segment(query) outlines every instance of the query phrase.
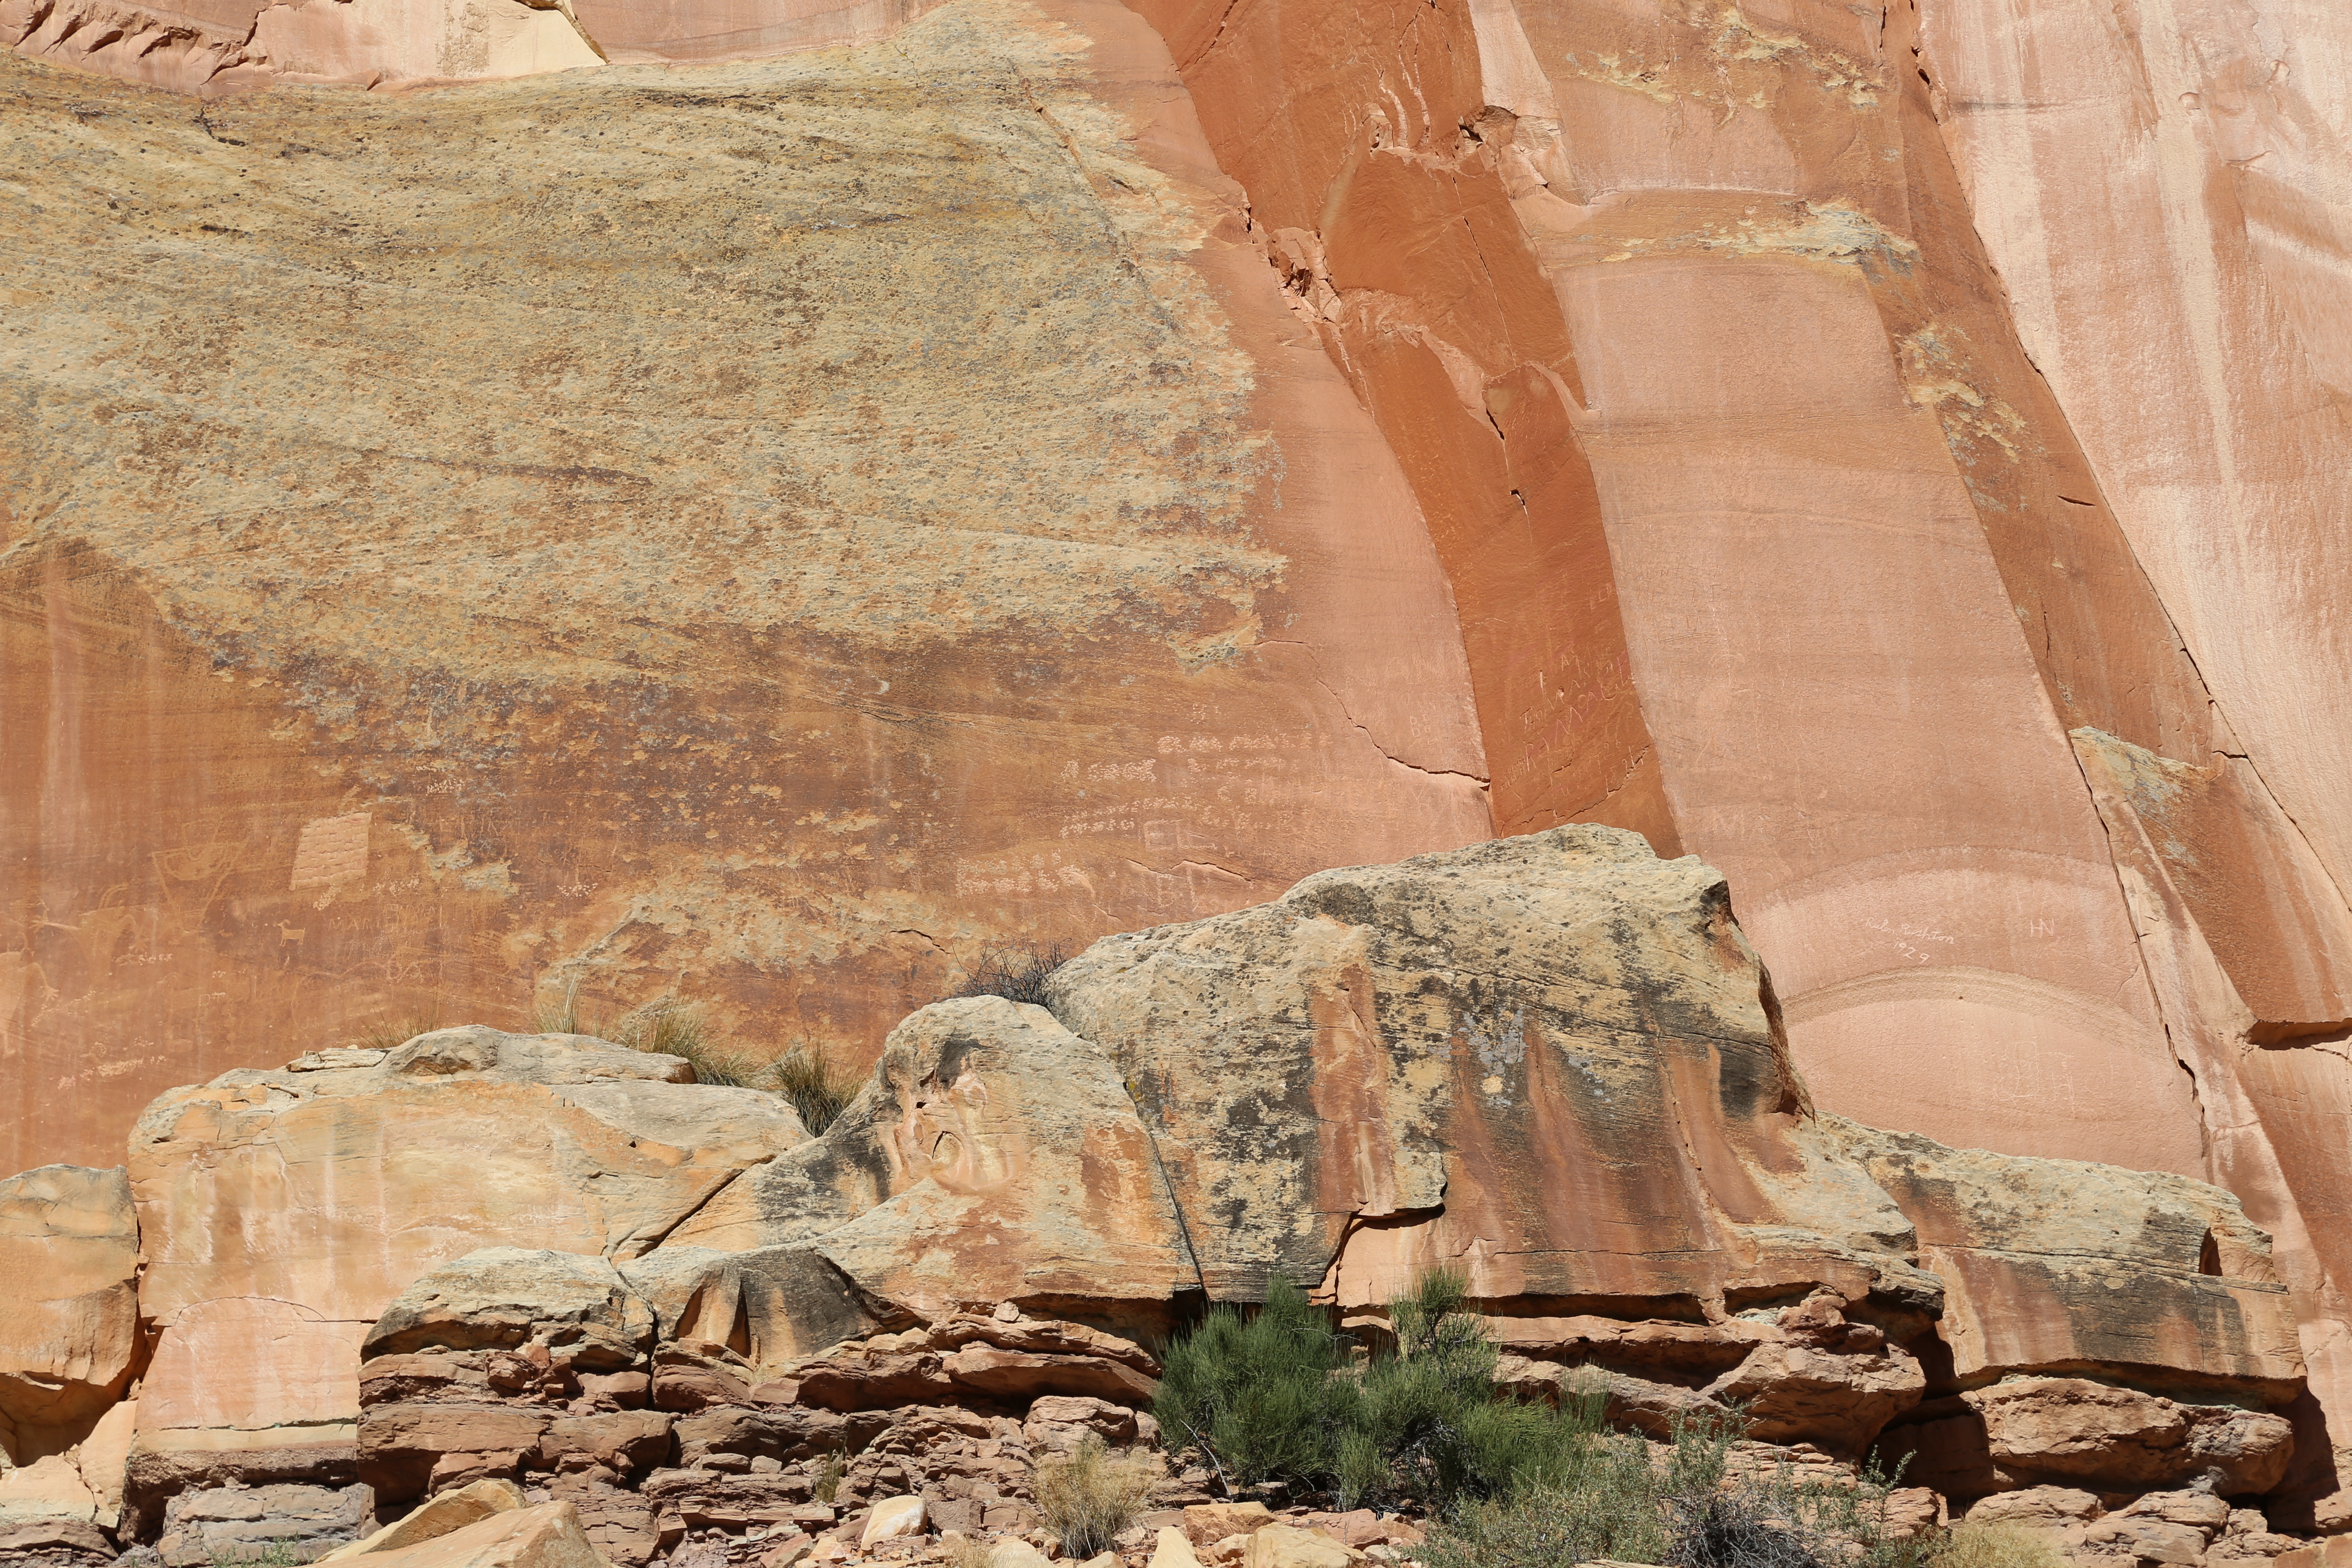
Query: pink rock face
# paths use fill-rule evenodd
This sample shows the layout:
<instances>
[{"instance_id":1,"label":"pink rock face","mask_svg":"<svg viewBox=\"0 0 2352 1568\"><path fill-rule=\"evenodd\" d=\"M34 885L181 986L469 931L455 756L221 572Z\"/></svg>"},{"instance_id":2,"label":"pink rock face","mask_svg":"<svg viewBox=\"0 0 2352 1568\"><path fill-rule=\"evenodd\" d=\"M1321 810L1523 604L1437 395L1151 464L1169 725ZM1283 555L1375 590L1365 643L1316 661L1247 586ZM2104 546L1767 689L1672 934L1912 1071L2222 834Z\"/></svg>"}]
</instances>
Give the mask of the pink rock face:
<instances>
[{"instance_id":1,"label":"pink rock face","mask_svg":"<svg viewBox=\"0 0 2352 1568\"><path fill-rule=\"evenodd\" d=\"M2321 1518L2352 1407L2352 499L2347 14L2310 1L1928 0L1865 16L1831 0L1258 0L921 6L915 0L356 1L159 14L109 0L6 0L0 34L22 53L188 91L291 80L413 81L772 55L895 35L893 48L658 88L623 70L327 110L264 96L194 129L114 89L29 77L28 274L45 338L25 459L0 492L0 616L10 680L0 854L26 935L0 959L0 1024L26 1091L68 1090L17 1157L96 1160L149 1092L245 1059L226 1031L354 1030L417 1004L510 1016L578 987L614 1010L675 984L748 1029L783 1017L855 1061L987 942L1185 920L1262 900L1302 872L1570 822L1620 825L1724 869L1816 1102L1956 1145L2211 1177L2268 1230L2314 1393L2294 1476ZM370 229L415 148L453 144L521 204ZM943 1150L941 1191L992 1188L953 1087L902 1139ZM2013 1268L1960 1284L2018 1312L2025 1361L2077 1330ZM1361 1118L1332 1115L1318 1168L1380 1170ZM610 213L579 191L646 191L650 158L687 197ZM119 298L109 226L143 225L131 298ZM271 275L365 278L289 311ZM974 132L1017 79L1046 112ZM583 132L625 107L628 148Z\"/></svg>"},{"instance_id":2,"label":"pink rock face","mask_svg":"<svg viewBox=\"0 0 2352 1568\"><path fill-rule=\"evenodd\" d=\"M2346 310L2314 308L2340 255L2342 117L2341 19L2281 5L2149 20L2168 63L2138 62L2142 36L2096 6L1935 0L1868 16L1806 0L1711 8L1538 0L1387 11L1306 0L1231 8L1170 0L1144 6L1173 45L1221 156L1249 189L1276 263L1404 459L1433 524L1503 471L1468 435L1429 436L1447 398L1519 456L1501 418L1529 375L1556 389L1610 553L1606 595L1560 574L1584 636L1619 636L1672 834L1728 872L1745 926L1772 970L1796 1058L1822 1105L1962 1145L2214 1175L2275 1232L2316 1389L2351 1409L2341 1238L2352 1079L2340 1054L2346 911L2336 850L2345 647L2323 599L2341 597L2343 403L2326 382ZM2180 773L2141 849L2133 811L2068 741L2093 730ZM1564 646L1484 607L1457 569L1475 685ZM1482 702L1499 822L1526 757ZM2274 779L2259 738L2304 724ZM1664 841L1626 793L1606 809Z\"/></svg>"}]
</instances>

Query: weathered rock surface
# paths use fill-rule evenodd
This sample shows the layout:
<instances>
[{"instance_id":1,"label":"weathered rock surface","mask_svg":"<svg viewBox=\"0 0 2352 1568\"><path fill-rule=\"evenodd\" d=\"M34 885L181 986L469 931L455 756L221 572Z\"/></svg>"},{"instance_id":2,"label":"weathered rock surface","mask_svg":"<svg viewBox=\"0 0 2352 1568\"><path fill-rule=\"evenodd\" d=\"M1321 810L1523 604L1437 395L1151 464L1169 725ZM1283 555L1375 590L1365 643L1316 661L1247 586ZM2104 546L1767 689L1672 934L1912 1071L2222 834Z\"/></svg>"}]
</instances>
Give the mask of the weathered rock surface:
<instances>
[{"instance_id":1,"label":"weathered rock surface","mask_svg":"<svg viewBox=\"0 0 2352 1568\"><path fill-rule=\"evenodd\" d=\"M1053 1013L987 997L931 1006L901 1026L866 1091L823 1138L749 1173L635 1265L667 1323L735 1334L752 1363L793 1359L791 1402L836 1412L1049 1394L1139 1403L1153 1368L965 1311L995 1292L1147 1323L1186 1285L1247 1298L1276 1276L1314 1284L1362 1322L1418 1268L1462 1264L1525 1391L1543 1396L1594 1374L1626 1425L1661 1431L1677 1415L1748 1405L1763 1437L1856 1454L1919 1401L2028 1372L2165 1378L2249 1402L2245 1423L2216 1426L2199 1454L2250 1493L2278 1481L2286 1422L2258 1408L2295 1399L2303 1373L2284 1289L2270 1277L2269 1243L2226 1193L2184 1178L1965 1152L1806 1113L1780 1048L1761 971L1730 921L1720 879L1696 860L1659 862L1634 835L1582 826L1308 879L1274 905L1098 942L1050 980ZM757 1401L752 1367L697 1369L654 1401L677 1410ZM849 1300L921 1323L805 1359ZM829 1287L799 1292L772 1284L782 1259ZM809 1438L778 1435L762 1450L783 1461ZM2147 1485L2181 1479L2185 1447Z\"/></svg>"},{"instance_id":2,"label":"weathered rock surface","mask_svg":"<svg viewBox=\"0 0 2352 1568\"><path fill-rule=\"evenodd\" d=\"M860 1069L906 1012L947 992L987 946L1185 919L1266 899L1312 869L1461 845L1492 830L1457 620L1415 503L1376 427L1286 307L1155 35L1123 5L963 0L869 47L690 71L619 67L401 96L284 88L206 107L0 54L1 110L25 180L4 195L12 304L76 370L26 346L0 368L16 441L0 485L0 666L80 670L71 682L7 681L0 760L0 893L46 911L0 961L10 1088L49 1113L0 1123L0 1170L60 1158L111 1164L138 1107L169 1087L431 1017L506 1021L564 1001L609 1014L677 990L756 1053L805 1037ZM226 517L301 546L302 571L204 539ZM134 405L177 434L117 450L110 410ZM632 16L727 47L686 9L630 7ZM229 320L203 389L176 367ZM137 299L96 288L104 256L137 271ZM268 9L278 19L365 12L355 1Z\"/></svg>"},{"instance_id":3,"label":"weathered rock surface","mask_svg":"<svg viewBox=\"0 0 2352 1568\"><path fill-rule=\"evenodd\" d=\"M317 1561L372 1532L375 1502L373 1492L364 1485L333 1489L296 1484L186 1491L171 1498L164 1505L161 1537L155 1544L165 1568L205 1568L271 1555L275 1548L302 1563Z\"/></svg>"},{"instance_id":4,"label":"weathered rock surface","mask_svg":"<svg viewBox=\"0 0 2352 1568\"><path fill-rule=\"evenodd\" d=\"M1318 874L1272 904L1202 922L1104 939L1049 982L1056 1015L1105 1055L1133 1087L1210 1295L1255 1295L1271 1275L1320 1281L1343 1308L1383 1303L1422 1266L1462 1262L1477 1298L1648 1301L1688 1311L1841 1281L1855 1299L1937 1289L1902 1260L1912 1227L1879 1189L1812 1142L1799 1113L1803 1100L1764 1002L1760 967L1737 930L1721 878L1694 858L1660 862L1636 835L1576 826L1403 863Z\"/></svg>"},{"instance_id":5,"label":"weathered rock surface","mask_svg":"<svg viewBox=\"0 0 2352 1568\"><path fill-rule=\"evenodd\" d=\"M2108 1492L2131 1492L2201 1482L2221 1496L2253 1496L2273 1490L2286 1476L2294 1441L2291 1425L2279 1415L2238 1406L2189 1404L2125 1387L2076 1379L2021 1377L1975 1390L1921 1412L1927 1418L1886 1435L1887 1448L1914 1455L1909 1478L1957 1496L2056 1484Z\"/></svg>"},{"instance_id":6,"label":"weathered rock surface","mask_svg":"<svg viewBox=\"0 0 2352 1568\"><path fill-rule=\"evenodd\" d=\"M2256 1390L2283 1404L2292 1399L2305 1372L2293 1308L2273 1268L2270 1237L2250 1224L2239 1201L2220 1188L2170 1174L1948 1149L1916 1135L1885 1132L1826 1117L1823 1129L1895 1201L1916 1226L1918 1261L1941 1279L1947 1291L1940 1336L1950 1351L1950 1376L1968 1385L2025 1371L2089 1369ZM2127 1294L2116 1290L2119 1269L2134 1279Z\"/></svg>"},{"instance_id":7,"label":"weathered rock surface","mask_svg":"<svg viewBox=\"0 0 2352 1568\"><path fill-rule=\"evenodd\" d=\"M331 1552L324 1560L338 1560L414 1545L447 1534L496 1514L521 1508L525 1500L520 1489L508 1480L486 1479L441 1492L396 1521L362 1539Z\"/></svg>"},{"instance_id":8,"label":"weathered rock surface","mask_svg":"<svg viewBox=\"0 0 2352 1568\"><path fill-rule=\"evenodd\" d=\"M599 1255L644 1249L747 1167L805 1142L803 1128L782 1101L754 1090L695 1085L686 1063L577 1036L517 1036L470 1027L422 1035L391 1050L316 1053L273 1073L244 1071L162 1098L140 1121L130 1173L142 1218L141 1310L161 1331L142 1393L131 1473L140 1509L207 1478L341 1482L356 1479L359 1348L388 1308L387 1342L500 1341L515 1333L519 1315L544 1315L572 1331L564 1350L605 1372L588 1338L613 1336L624 1365L651 1336L652 1315ZM402 1295L430 1271L486 1246L518 1243L584 1257L577 1265L536 1256L498 1262L512 1281L459 1267L412 1299ZM485 1314L478 1326L447 1313L451 1305Z\"/></svg>"},{"instance_id":9,"label":"weathered rock surface","mask_svg":"<svg viewBox=\"0 0 2352 1568\"><path fill-rule=\"evenodd\" d=\"M648 1263L677 1248L737 1249L751 1254L731 1262L752 1345L764 1361L810 1353L861 1327L833 1308L840 1288L808 1302L824 1275L853 1280L861 1300L887 1301L928 1320L947 1316L960 1303L1089 1301L1096 1309L1149 1320L1181 1289L1198 1282L1149 1137L1112 1058L1040 1008L985 996L936 1005L914 1014L892 1034L870 1084L821 1138L752 1172L677 1226ZM960 1370L907 1375L961 1379L1019 1375L1025 1358L1053 1358L1058 1348L993 1344L981 1325L948 1353ZM796 1268L811 1291L758 1287L763 1250L769 1279Z\"/></svg>"},{"instance_id":10,"label":"weathered rock surface","mask_svg":"<svg viewBox=\"0 0 2352 1568\"><path fill-rule=\"evenodd\" d=\"M457 1350L516 1347L536 1339L574 1347L574 1362L590 1371L621 1371L652 1344L656 1326L653 1311L605 1258L540 1249L492 1247L467 1254L418 1279L394 1300L361 1345L362 1360L436 1347ZM595 1366L592 1345L614 1358L612 1366Z\"/></svg>"},{"instance_id":11,"label":"weathered rock surface","mask_svg":"<svg viewBox=\"0 0 2352 1568\"><path fill-rule=\"evenodd\" d=\"M140 1236L125 1171L45 1166L0 1181L0 1450L13 1465L27 1465L81 1441L97 1419L121 1398L141 1359L136 1283Z\"/></svg>"},{"instance_id":12,"label":"weathered rock surface","mask_svg":"<svg viewBox=\"0 0 2352 1568\"><path fill-rule=\"evenodd\" d=\"M367 1562L381 1568L612 1568L582 1531L579 1514L571 1501L559 1501L502 1511L459 1529L412 1545L367 1554Z\"/></svg>"}]
</instances>

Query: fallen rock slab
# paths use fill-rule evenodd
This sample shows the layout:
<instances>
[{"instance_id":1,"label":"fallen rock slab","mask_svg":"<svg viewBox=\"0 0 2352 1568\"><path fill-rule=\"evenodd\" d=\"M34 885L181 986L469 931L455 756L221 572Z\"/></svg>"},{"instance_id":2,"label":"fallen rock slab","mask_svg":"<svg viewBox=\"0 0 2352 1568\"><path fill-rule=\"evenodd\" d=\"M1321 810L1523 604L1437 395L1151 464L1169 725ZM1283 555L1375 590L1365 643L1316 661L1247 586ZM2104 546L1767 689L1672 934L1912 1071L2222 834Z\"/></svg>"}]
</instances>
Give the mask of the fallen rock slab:
<instances>
[{"instance_id":1,"label":"fallen rock slab","mask_svg":"<svg viewBox=\"0 0 2352 1568\"><path fill-rule=\"evenodd\" d=\"M510 1481L487 1479L438 1494L397 1521L356 1542L334 1550L319 1561L338 1561L348 1557L404 1549L467 1527L498 1513L513 1511L525 1506L521 1490Z\"/></svg>"},{"instance_id":2,"label":"fallen rock slab","mask_svg":"<svg viewBox=\"0 0 2352 1568\"><path fill-rule=\"evenodd\" d=\"M122 1394L139 1360L137 1279L140 1236L126 1171L50 1164L0 1180L0 1451L17 1465L76 1443Z\"/></svg>"},{"instance_id":3,"label":"fallen rock slab","mask_svg":"<svg viewBox=\"0 0 2352 1568\"><path fill-rule=\"evenodd\" d=\"M573 1505L559 1501L499 1512L457 1530L396 1550L367 1554L371 1568L613 1568L583 1533Z\"/></svg>"}]
</instances>

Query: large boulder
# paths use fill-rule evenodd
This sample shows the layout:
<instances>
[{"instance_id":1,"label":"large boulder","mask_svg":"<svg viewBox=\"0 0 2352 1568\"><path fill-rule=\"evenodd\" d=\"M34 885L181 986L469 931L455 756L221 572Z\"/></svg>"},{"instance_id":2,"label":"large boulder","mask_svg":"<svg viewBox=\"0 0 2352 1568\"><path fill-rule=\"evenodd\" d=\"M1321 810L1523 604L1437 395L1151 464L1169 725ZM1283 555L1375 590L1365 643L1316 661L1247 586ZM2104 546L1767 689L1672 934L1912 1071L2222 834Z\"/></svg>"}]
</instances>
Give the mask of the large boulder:
<instances>
[{"instance_id":1,"label":"large boulder","mask_svg":"<svg viewBox=\"0 0 2352 1568\"><path fill-rule=\"evenodd\" d=\"M971 1349L944 1355L933 1338L987 1302L1045 1302L1137 1329L1160 1326L1176 1291L1255 1300L1276 1278L1301 1282L1375 1333L1388 1297L1428 1265L1460 1266L1522 1389L1547 1397L1589 1373L1624 1424L1661 1430L1677 1415L1746 1406L1759 1436L1857 1454L1916 1406L2021 1373L2165 1377L2246 1406L2233 1484L2257 1490L2273 1479L2267 1407L2294 1398L2303 1371L2263 1237L2225 1192L2183 1178L1977 1153L1813 1114L1783 1051L1769 981L1733 921L1722 879L1696 859L1660 861L1636 835L1587 826L1308 879L1271 905L1101 941L1050 978L1050 1010L984 996L929 1006L901 1025L868 1087L825 1136L747 1173L623 1270L656 1307L666 1334L730 1344L752 1364L802 1360L835 1339L915 1323L800 1367L799 1398L840 1410L973 1395ZM1004 1358L1024 1390L1135 1400L1101 1364L1064 1387L1039 1383L1051 1358Z\"/></svg>"},{"instance_id":2,"label":"large boulder","mask_svg":"<svg viewBox=\"0 0 2352 1568\"><path fill-rule=\"evenodd\" d=\"M2284 1479L2294 1443L2291 1423L2277 1414L2236 1404L2199 1404L2084 1378L2017 1377L1919 1407L1917 1419L1887 1433L1882 1447L1889 1460L1907 1456L1906 1478L1960 1498L2058 1485L2109 1492L2134 1492L2196 1484L2221 1496L2260 1495Z\"/></svg>"},{"instance_id":3,"label":"large boulder","mask_svg":"<svg viewBox=\"0 0 2352 1568\"><path fill-rule=\"evenodd\" d=\"M1256 1296L1274 1277L1320 1285L1345 1307L1383 1302L1416 1268L1444 1261L1466 1267L1475 1298L1654 1303L1668 1317L1794 1295L1834 1278L1856 1300L1918 1283L1904 1258L1910 1224L1852 1164L1814 1145L1757 956L1738 930L1722 877L1696 859L1660 860L1637 834L1576 826L1386 866L1322 872L1264 907L1100 941L1048 982L1056 1016L1110 1059L1136 1095L1184 1221L1188 1250L1211 1297Z\"/></svg>"},{"instance_id":4,"label":"large boulder","mask_svg":"<svg viewBox=\"0 0 2352 1568\"><path fill-rule=\"evenodd\" d=\"M167 1500L157 1550L164 1568L202 1568L284 1555L299 1563L316 1561L373 1531L375 1496L365 1485L334 1488L284 1482L274 1485L207 1489L184 1492Z\"/></svg>"},{"instance_id":5,"label":"large boulder","mask_svg":"<svg viewBox=\"0 0 2352 1568\"><path fill-rule=\"evenodd\" d=\"M125 1171L50 1164L0 1180L0 1454L21 1466L75 1445L121 1395L139 1363L138 1300L139 1226Z\"/></svg>"},{"instance_id":6,"label":"large boulder","mask_svg":"<svg viewBox=\"0 0 2352 1568\"><path fill-rule=\"evenodd\" d=\"M934 1005L912 1015L891 1034L868 1085L820 1139L751 1173L684 1222L642 1266L649 1271L675 1253L686 1270L660 1290L725 1298L730 1308L698 1307L715 1326L741 1316L758 1358L782 1361L867 1331L875 1310L931 1320L965 1306L1002 1302L1083 1303L1097 1312L1156 1322L1174 1295L1199 1281L1149 1134L1111 1057L1040 1007L987 995ZM711 1249L744 1254L719 1262Z\"/></svg>"},{"instance_id":7,"label":"large boulder","mask_svg":"<svg viewBox=\"0 0 2352 1568\"><path fill-rule=\"evenodd\" d=\"M1832 1142L1896 1202L1917 1228L1918 1259L1946 1284L1943 1338L1957 1386L1977 1386L2004 1376L2036 1371L2090 1372L2250 1392L2284 1405L2300 1391L2305 1372L2292 1302L2273 1265L2271 1239L2249 1221L2238 1198L2220 1187L2169 1173L1948 1148L1916 1134L1885 1131L1828 1116L1820 1123Z\"/></svg>"},{"instance_id":8,"label":"large boulder","mask_svg":"<svg viewBox=\"0 0 2352 1568\"><path fill-rule=\"evenodd\" d=\"M389 1306L361 1345L362 1360L436 1347L457 1350L518 1346L542 1335L553 1342L605 1343L625 1367L637 1352L649 1348L656 1329L652 1309L630 1289L615 1267L603 1257L509 1247L485 1248L447 1263L409 1285Z\"/></svg>"},{"instance_id":9,"label":"large boulder","mask_svg":"<svg viewBox=\"0 0 2352 1568\"><path fill-rule=\"evenodd\" d=\"M130 1180L139 1208L145 1268L139 1301L161 1334L142 1389L129 1477L134 1510L150 1521L162 1500L186 1487L228 1480L345 1484L356 1479L359 1347L402 1293L433 1269L488 1247L622 1258L645 1250L745 1170L807 1141L788 1104L756 1089L698 1085L687 1062L577 1035L518 1035L473 1026L425 1033L389 1050L340 1048L309 1055L277 1071L239 1071L158 1099L132 1137ZM506 1285L476 1273L451 1280L467 1310L492 1311ZM456 1325L422 1299L387 1333L425 1337ZM602 1261L596 1286L609 1304L621 1281ZM553 1266L518 1271L516 1286L530 1286Z\"/></svg>"},{"instance_id":10,"label":"large boulder","mask_svg":"<svg viewBox=\"0 0 2352 1568\"><path fill-rule=\"evenodd\" d=\"M534 1506L499 1510L457 1529L405 1544L371 1551L363 1554L371 1568L613 1568L583 1531L579 1511L572 1502L560 1500Z\"/></svg>"}]
</instances>

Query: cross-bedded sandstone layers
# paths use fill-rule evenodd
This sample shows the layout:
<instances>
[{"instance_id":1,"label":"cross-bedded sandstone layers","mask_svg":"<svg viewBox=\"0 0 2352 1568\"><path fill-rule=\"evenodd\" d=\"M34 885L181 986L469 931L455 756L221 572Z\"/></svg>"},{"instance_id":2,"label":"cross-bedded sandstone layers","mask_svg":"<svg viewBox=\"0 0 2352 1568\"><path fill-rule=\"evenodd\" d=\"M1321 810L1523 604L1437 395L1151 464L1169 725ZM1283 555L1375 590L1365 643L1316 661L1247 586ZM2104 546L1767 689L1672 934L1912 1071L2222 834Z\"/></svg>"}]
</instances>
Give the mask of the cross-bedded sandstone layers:
<instances>
[{"instance_id":1,"label":"cross-bedded sandstone layers","mask_svg":"<svg viewBox=\"0 0 2352 1568\"><path fill-rule=\"evenodd\" d=\"M2346 637L2333 605L2347 567L2344 467L2352 444L2346 353L2352 204L2344 151L2352 125L2343 68L2352 33L2340 9L2308 5L2009 5L1942 0L1922 6L1917 52L1977 226L2006 282L2018 331L2062 404L2116 516L2240 740L2221 755L2148 754L2107 734L2076 734L2136 912L2157 938L2150 962L2171 1027L2212 1107L2215 1167L2305 1259L2297 1282L2315 1303L2305 1330L2316 1388L2352 1406L2352 1331L2346 1329L2352 1225L2342 1205L2352 1174L2352 1073L2341 1048L2352 1002L2352 933L2342 907L2352 815L2344 780Z\"/></svg>"},{"instance_id":2,"label":"cross-bedded sandstone layers","mask_svg":"<svg viewBox=\"0 0 2352 1568\"><path fill-rule=\"evenodd\" d=\"M882 47L680 75L620 69L393 100L292 89L211 107L7 61L19 182L10 187L12 335L5 502L6 952L0 971L9 1080L43 1115L10 1119L0 1163L106 1152L136 1105L167 1083L439 1016L527 1019L575 988L590 1014L676 985L773 1049L804 1035L854 1059L989 940L1090 933L1238 906L1317 868L1475 840L1490 830L1458 631L1409 489L1343 381L1282 305L1150 31L1116 6L1064 12L943 10Z\"/></svg>"}]
</instances>

